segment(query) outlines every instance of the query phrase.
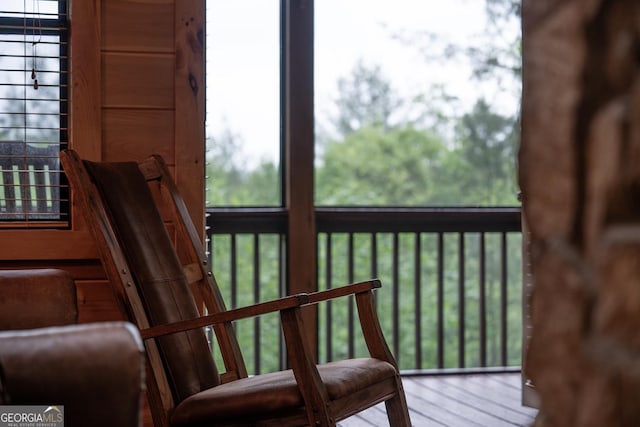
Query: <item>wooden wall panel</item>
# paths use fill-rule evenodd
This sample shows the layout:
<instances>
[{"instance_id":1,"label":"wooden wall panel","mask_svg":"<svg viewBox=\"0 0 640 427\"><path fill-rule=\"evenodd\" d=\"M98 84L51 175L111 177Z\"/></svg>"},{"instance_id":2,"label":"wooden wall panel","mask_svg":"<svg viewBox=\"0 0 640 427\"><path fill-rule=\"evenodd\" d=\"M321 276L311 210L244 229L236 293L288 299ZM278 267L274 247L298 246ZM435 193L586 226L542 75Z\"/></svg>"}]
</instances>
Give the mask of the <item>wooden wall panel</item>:
<instances>
[{"instance_id":1,"label":"wooden wall panel","mask_svg":"<svg viewBox=\"0 0 640 427\"><path fill-rule=\"evenodd\" d=\"M176 125L175 131L176 167L175 179L191 215L193 222L202 232L201 237L204 241L205 227L205 199L204 182L205 130L204 126L206 89L205 84L204 35L205 27L205 5L203 0L180 0L175 2L175 47L176 51L174 92Z\"/></svg>"},{"instance_id":2,"label":"wooden wall panel","mask_svg":"<svg viewBox=\"0 0 640 427\"><path fill-rule=\"evenodd\" d=\"M167 163L174 164L174 151L173 147L174 135L174 111L168 110L106 109L103 115L104 126L103 131L103 140L104 144L103 157L104 161L141 160L152 154L161 154Z\"/></svg>"},{"instance_id":3,"label":"wooden wall panel","mask_svg":"<svg viewBox=\"0 0 640 427\"><path fill-rule=\"evenodd\" d=\"M75 232L67 230L9 230L0 230L0 263L2 267L18 262L35 260L39 259L46 263L51 263L52 260L58 260L95 259L98 254L97 249L88 231L84 230Z\"/></svg>"},{"instance_id":4,"label":"wooden wall panel","mask_svg":"<svg viewBox=\"0 0 640 427\"><path fill-rule=\"evenodd\" d=\"M174 0L166 0L144 1L138 0L109 0L104 2L102 17L102 50L114 51L161 52L173 53L174 47L174 39L173 24Z\"/></svg>"},{"instance_id":5,"label":"wooden wall panel","mask_svg":"<svg viewBox=\"0 0 640 427\"><path fill-rule=\"evenodd\" d=\"M161 54L145 54L117 53L105 52L102 57L102 68L103 108L130 108L153 109L174 109L174 89L173 85L175 60L173 55Z\"/></svg>"},{"instance_id":6,"label":"wooden wall panel","mask_svg":"<svg viewBox=\"0 0 640 427\"><path fill-rule=\"evenodd\" d=\"M83 323L88 322L123 320L123 317L119 310L111 287L108 281L104 280L87 281L85 280L76 280L77 292L77 297L79 312L79 321Z\"/></svg>"},{"instance_id":7,"label":"wooden wall panel","mask_svg":"<svg viewBox=\"0 0 640 427\"><path fill-rule=\"evenodd\" d=\"M101 128L101 55L100 51L101 31L100 23L101 5L100 0L92 1L71 1L71 22L70 67L71 71L70 78L70 127L69 131L70 145L86 159L99 160L101 144L100 138Z\"/></svg>"},{"instance_id":8,"label":"wooden wall panel","mask_svg":"<svg viewBox=\"0 0 640 427\"><path fill-rule=\"evenodd\" d=\"M38 260L2 262L0 269L4 270L13 269L21 269L19 270L44 268L61 269L67 271L76 280L105 280L105 274L98 260L93 258L92 260L78 260L72 261L62 260L46 261Z\"/></svg>"}]
</instances>

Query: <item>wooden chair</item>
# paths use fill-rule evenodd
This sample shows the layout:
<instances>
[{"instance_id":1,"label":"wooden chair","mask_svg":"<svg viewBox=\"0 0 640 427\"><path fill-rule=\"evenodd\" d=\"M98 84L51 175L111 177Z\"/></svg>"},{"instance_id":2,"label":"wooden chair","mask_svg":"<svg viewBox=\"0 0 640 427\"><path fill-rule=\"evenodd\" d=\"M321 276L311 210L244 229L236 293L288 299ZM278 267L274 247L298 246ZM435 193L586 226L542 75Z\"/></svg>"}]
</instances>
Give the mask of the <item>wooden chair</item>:
<instances>
[{"instance_id":1,"label":"wooden chair","mask_svg":"<svg viewBox=\"0 0 640 427\"><path fill-rule=\"evenodd\" d=\"M148 396L155 426L334 426L339 421L384 401L391 426L409 426L410 422L404 393L397 365L384 339L376 313L372 290L380 286L380 281L374 280L316 293L294 295L237 309L227 310L213 275L209 270L200 238L162 158L154 156L143 162L94 163L82 159L70 149L60 156L71 186L74 200L86 215L101 254L103 265L123 311L141 330L148 357ZM330 299L354 294L370 357L345 360L317 365L308 347L300 314L301 307ZM291 369L249 377L234 332L233 321L279 311ZM220 373L214 362L203 328L213 326L224 364L224 372Z\"/></svg>"}]
</instances>

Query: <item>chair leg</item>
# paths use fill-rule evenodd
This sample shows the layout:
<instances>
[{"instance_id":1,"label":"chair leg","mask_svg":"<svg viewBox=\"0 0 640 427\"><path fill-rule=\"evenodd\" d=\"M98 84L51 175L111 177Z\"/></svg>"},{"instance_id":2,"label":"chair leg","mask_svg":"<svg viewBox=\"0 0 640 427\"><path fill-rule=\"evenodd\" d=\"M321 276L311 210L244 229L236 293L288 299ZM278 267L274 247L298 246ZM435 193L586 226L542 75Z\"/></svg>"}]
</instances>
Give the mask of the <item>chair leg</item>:
<instances>
[{"instance_id":1,"label":"chair leg","mask_svg":"<svg viewBox=\"0 0 640 427\"><path fill-rule=\"evenodd\" d=\"M397 386L397 394L392 398L386 401L385 404L390 427L411 427L411 422L408 410L408 407L400 377L396 378Z\"/></svg>"}]
</instances>

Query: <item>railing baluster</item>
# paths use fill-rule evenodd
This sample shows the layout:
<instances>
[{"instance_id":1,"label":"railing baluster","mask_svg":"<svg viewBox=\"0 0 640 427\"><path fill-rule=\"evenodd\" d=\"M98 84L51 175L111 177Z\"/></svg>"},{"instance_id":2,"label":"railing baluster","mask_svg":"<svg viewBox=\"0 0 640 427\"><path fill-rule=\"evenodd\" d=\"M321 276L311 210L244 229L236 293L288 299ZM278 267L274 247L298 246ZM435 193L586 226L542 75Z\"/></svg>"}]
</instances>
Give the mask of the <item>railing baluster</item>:
<instances>
[{"instance_id":1,"label":"railing baluster","mask_svg":"<svg viewBox=\"0 0 640 427\"><path fill-rule=\"evenodd\" d=\"M378 234L376 233L371 233L371 263L370 267L371 271L370 278L378 278L378 246L377 242ZM378 303L377 292L374 296L374 301L376 305L376 309L378 307Z\"/></svg>"},{"instance_id":2,"label":"railing baluster","mask_svg":"<svg viewBox=\"0 0 640 427\"><path fill-rule=\"evenodd\" d=\"M14 202L17 213L22 207L22 202L23 198L21 190L21 184L23 180L19 171L19 165L12 165L13 175L13 184Z\"/></svg>"},{"instance_id":3,"label":"railing baluster","mask_svg":"<svg viewBox=\"0 0 640 427\"><path fill-rule=\"evenodd\" d=\"M507 333L508 335L508 270L507 233L503 232L501 234L500 249L500 264L501 268L500 279L501 299L500 308L500 314L501 318L500 323L501 349L501 362L502 366L507 366L508 362Z\"/></svg>"},{"instance_id":4,"label":"railing baluster","mask_svg":"<svg viewBox=\"0 0 640 427\"><path fill-rule=\"evenodd\" d=\"M415 320L415 333L414 337L415 355L415 359L414 363L416 369L422 369L422 261L422 254L421 233L414 233L414 298Z\"/></svg>"},{"instance_id":5,"label":"railing baluster","mask_svg":"<svg viewBox=\"0 0 640 427\"><path fill-rule=\"evenodd\" d=\"M234 233L231 234L230 251L230 279L231 281L230 285L231 295L231 307L234 308L238 307L238 288L237 265L237 235Z\"/></svg>"},{"instance_id":6,"label":"railing baluster","mask_svg":"<svg viewBox=\"0 0 640 427\"><path fill-rule=\"evenodd\" d=\"M399 238L398 233L393 233L392 253L393 259L392 299L392 331L393 338L392 338L394 353L397 358L397 362L400 363L400 346L399 319L400 315L399 302L400 297L399 294L400 283L399 272Z\"/></svg>"},{"instance_id":7,"label":"railing baluster","mask_svg":"<svg viewBox=\"0 0 640 427\"><path fill-rule=\"evenodd\" d=\"M378 261L377 238L377 233L371 233L371 267L370 265L371 273L371 278L378 278Z\"/></svg>"},{"instance_id":8,"label":"railing baluster","mask_svg":"<svg viewBox=\"0 0 640 427\"><path fill-rule=\"evenodd\" d=\"M48 212L53 208L54 200L52 189L53 188L52 183L52 173L50 170L49 165L44 165L42 173L41 172L44 187L43 191L44 195L43 197L46 202L45 207L46 205L46 211Z\"/></svg>"},{"instance_id":9,"label":"railing baluster","mask_svg":"<svg viewBox=\"0 0 640 427\"><path fill-rule=\"evenodd\" d=\"M481 231L479 239L479 337L480 367L487 367L487 322L486 299L486 274L485 233Z\"/></svg>"},{"instance_id":10,"label":"railing baluster","mask_svg":"<svg viewBox=\"0 0 640 427\"><path fill-rule=\"evenodd\" d=\"M253 297L254 303L260 302L260 246L258 233L253 233ZM261 372L261 363L260 365L261 356L260 345L262 341L261 339L260 316L253 317L253 326L255 335L254 344L254 373L258 373Z\"/></svg>"},{"instance_id":11,"label":"railing baluster","mask_svg":"<svg viewBox=\"0 0 640 427\"><path fill-rule=\"evenodd\" d=\"M278 241L278 282L280 286L279 296L283 296L287 295L286 282L284 279L286 276L285 268L286 244L285 236L283 234L279 234ZM282 331L280 331L279 338L280 345L279 346L279 370L282 370L288 367L288 358L286 345Z\"/></svg>"},{"instance_id":12,"label":"railing baluster","mask_svg":"<svg viewBox=\"0 0 640 427\"><path fill-rule=\"evenodd\" d=\"M465 300L466 296L465 287L465 266L466 262L465 251L465 234L461 232L458 235L458 367L463 369L466 365L465 356L466 330L465 326L466 318Z\"/></svg>"},{"instance_id":13,"label":"railing baluster","mask_svg":"<svg viewBox=\"0 0 640 427\"><path fill-rule=\"evenodd\" d=\"M38 183L36 179L35 165L27 165L27 171L25 172L26 180L25 186L29 189L24 192L28 193L27 199L30 201L30 206L26 211L33 212L31 211L38 212Z\"/></svg>"},{"instance_id":14,"label":"railing baluster","mask_svg":"<svg viewBox=\"0 0 640 427\"><path fill-rule=\"evenodd\" d=\"M333 324L332 317L332 301L328 301L325 305L326 313L326 360L330 362L333 358L333 349L332 342L333 344L332 325ZM327 290L332 287L332 233L326 233L326 251L325 270L326 278L325 276Z\"/></svg>"},{"instance_id":15,"label":"railing baluster","mask_svg":"<svg viewBox=\"0 0 640 427\"><path fill-rule=\"evenodd\" d=\"M355 353L354 316L354 300L352 296L349 296L347 300L348 314L348 319L347 323L348 327L348 357L353 358ZM354 282L354 238L353 233L348 233L347 252L347 256L348 282L350 283Z\"/></svg>"},{"instance_id":16,"label":"railing baluster","mask_svg":"<svg viewBox=\"0 0 640 427\"><path fill-rule=\"evenodd\" d=\"M437 233L438 238L437 245L437 367L440 369L444 368L444 237L442 232Z\"/></svg>"},{"instance_id":17,"label":"railing baluster","mask_svg":"<svg viewBox=\"0 0 640 427\"><path fill-rule=\"evenodd\" d=\"M10 187L6 184L8 173L5 177L6 170L5 172L0 164L0 208L3 213L7 209L8 205L8 198L7 192L4 187L8 188Z\"/></svg>"}]
</instances>

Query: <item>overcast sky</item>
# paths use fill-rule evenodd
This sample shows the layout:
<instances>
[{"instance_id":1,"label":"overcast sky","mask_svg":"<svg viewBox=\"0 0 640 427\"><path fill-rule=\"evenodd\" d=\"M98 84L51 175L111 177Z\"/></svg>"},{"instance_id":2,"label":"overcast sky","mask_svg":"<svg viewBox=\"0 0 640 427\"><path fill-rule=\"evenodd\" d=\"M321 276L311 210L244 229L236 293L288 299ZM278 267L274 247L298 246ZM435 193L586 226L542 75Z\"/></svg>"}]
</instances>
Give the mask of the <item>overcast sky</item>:
<instances>
[{"instance_id":1,"label":"overcast sky","mask_svg":"<svg viewBox=\"0 0 640 427\"><path fill-rule=\"evenodd\" d=\"M447 82L460 97L475 100L474 85L470 80L470 70L457 64L448 68L427 63L416 47L399 42L391 36L400 30L437 32L452 40L463 42L482 32L484 25L484 0L315 0L315 84L316 115L318 120L331 111L332 100L336 98L336 85L338 78L348 76L358 60L362 59L367 64L377 64L399 94L407 97L424 92L433 84ZM279 17L278 0L209 0L207 22L207 93L208 127L214 134L225 127L241 135L245 142L247 155L255 160L263 155L276 161L278 145L279 59L278 53Z\"/></svg>"}]
</instances>

